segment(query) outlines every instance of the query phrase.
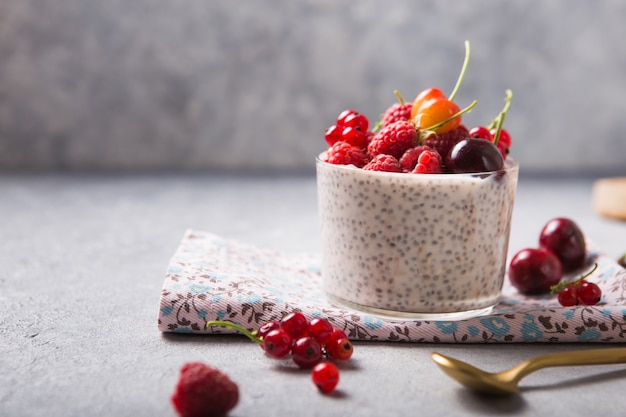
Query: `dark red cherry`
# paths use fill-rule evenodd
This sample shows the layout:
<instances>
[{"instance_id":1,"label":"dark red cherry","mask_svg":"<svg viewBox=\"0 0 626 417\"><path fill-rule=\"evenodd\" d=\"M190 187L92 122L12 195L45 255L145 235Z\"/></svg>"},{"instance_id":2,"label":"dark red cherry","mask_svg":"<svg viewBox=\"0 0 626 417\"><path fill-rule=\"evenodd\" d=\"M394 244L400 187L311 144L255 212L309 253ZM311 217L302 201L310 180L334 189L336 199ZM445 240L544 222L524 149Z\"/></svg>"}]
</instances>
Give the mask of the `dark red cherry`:
<instances>
[{"instance_id":1,"label":"dark red cherry","mask_svg":"<svg viewBox=\"0 0 626 417\"><path fill-rule=\"evenodd\" d=\"M522 250L515 254L510 263L508 273L510 282L520 293L528 295L542 294L550 292L551 286L555 285L562 279L562 267L558 258L550 251L540 248L528 248Z\"/></svg>"},{"instance_id":2,"label":"dark red cherry","mask_svg":"<svg viewBox=\"0 0 626 417\"><path fill-rule=\"evenodd\" d=\"M547 223L540 232L539 241L539 246L554 253L560 260L565 273L571 272L580 268L584 265L586 257L586 245L584 236L578 225L570 219L566 218L554 218Z\"/></svg>"},{"instance_id":3,"label":"dark red cherry","mask_svg":"<svg viewBox=\"0 0 626 417\"><path fill-rule=\"evenodd\" d=\"M501 170L504 166L504 161L501 153L495 145L491 142L483 139L475 138L466 138L454 145L447 156L445 164L448 171L454 173L466 173L489 172Z\"/></svg>"}]
</instances>

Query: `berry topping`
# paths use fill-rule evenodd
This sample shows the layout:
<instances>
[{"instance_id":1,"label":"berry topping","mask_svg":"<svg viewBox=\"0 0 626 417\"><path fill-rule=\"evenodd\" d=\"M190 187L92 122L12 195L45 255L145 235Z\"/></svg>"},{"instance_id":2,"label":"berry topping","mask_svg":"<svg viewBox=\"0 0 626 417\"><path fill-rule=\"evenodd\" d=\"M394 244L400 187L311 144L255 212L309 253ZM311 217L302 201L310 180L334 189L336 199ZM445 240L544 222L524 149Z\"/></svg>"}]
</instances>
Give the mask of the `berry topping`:
<instances>
[{"instance_id":1,"label":"berry topping","mask_svg":"<svg viewBox=\"0 0 626 417\"><path fill-rule=\"evenodd\" d=\"M368 159L365 151L348 143L343 141L339 141L332 145L326 152L325 162L338 165L352 165L361 168L367 163Z\"/></svg>"},{"instance_id":2,"label":"berry topping","mask_svg":"<svg viewBox=\"0 0 626 417\"><path fill-rule=\"evenodd\" d=\"M349 143L349 144L361 149L365 149L368 143L367 140L366 133L360 130L359 128L351 126L347 126L342 129L341 135L341 139L339 140Z\"/></svg>"},{"instance_id":3,"label":"berry topping","mask_svg":"<svg viewBox=\"0 0 626 417\"><path fill-rule=\"evenodd\" d=\"M362 168L365 170L373 171L396 172L402 172L402 168L399 161L392 155L382 154L377 155L369 162Z\"/></svg>"},{"instance_id":4,"label":"berry topping","mask_svg":"<svg viewBox=\"0 0 626 417\"><path fill-rule=\"evenodd\" d=\"M333 125L329 127L328 127L325 132L325 140L329 147L330 146L331 146L342 139L342 127L337 125Z\"/></svg>"},{"instance_id":5,"label":"berry topping","mask_svg":"<svg viewBox=\"0 0 626 417\"><path fill-rule=\"evenodd\" d=\"M391 155L398 159L401 157L406 150L416 145L417 133L414 126L409 121L398 121L382 128L372 139L368 146L368 155L372 158L380 154L386 154Z\"/></svg>"},{"instance_id":6,"label":"berry topping","mask_svg":"<svg viewBox=\"0 0 626 417\"><path fill-rule=\"evenodd\" d=\"M554 218L547 223L540 232L539 241L539 246L552 252L558 257L562 264L564 272L571 272L580 268L584 265L586 258L586 245L584 236L578 225L570 219L566 218Z\"/></svg>"},{"instance_id":7,"label":"berry topping","mask_svg":"<svg viewBox=\"0 0 626 417\"><path fill-rule=\"evenodd\" d=\"M321 392L326 393L332 392L335 389L339 382L339 377L340 375L337 366L330 362L321 362L314 367L311 376L313 382L318 388Z\"/></svg>"},{"instance_id":8,"label":"berry topping","mask_svg":"<svg viewBox=\"0 0 626 417\"><path fill-rule=\"evenodd\" d=\"M447 170L454 173L473 173L497 171L503 169L504 165L504 161L500 152L493 143L481 139L473 138L468 138L462 140L453 146L446 158L445 163Z\"/></svg>"},{"instance_id":9,"label":"berry topping","mask_svg":"<svg viewBox=\"0 0 626 417\"><path fill-rule=\"evenodd\" d=\"M561 280L562 274L562 269L561 264L557 257L551 252L540 248L528 248L522 250L515 254L511 261L508 272L510 282L521 293L527 295L541 294L550 292L552 286L556 285Z\"/></svg>"},{"instance_id":10,"label":"berry topping","mask_svg":"<svg viewBox=\"0 0 626 417\"><path fill-rule=\"evenodd\" d=\"M453 117L462 111L457 104L447 99L434 99L423 104L414 119L417 128L424 130L428 129L440 134L448 132L457 128L461 123L461 117ZM441 123L439 127L432 129L432 127Z\"/></svg>"},{"instance_id":11,"label":"berry topping","mask_svg":"<svg viewBox=\"0 0 626 417\"><path fill-rule=\"evenodd\" d=\"M183 365L180 371L180 376L171 399L173 406L180 417L217 417L224 416L237 405L239 398L239 390L237 385L226 375L219 370L199 362L191 362Z\"/></svg>"},{"instance_id":12,"label":"berry topping","mask_svg":"<svg viewBox=\"0 0 626 417\"><path fill-rule=\"evenodd\" d=\"M412 172L416 165L417 165L418 159L421 153L425 150L434 150L426 145L420 145L415 147L408 149L402 156L399 161L402 168L403 172Z\"/></svg>"},{"instance_id":13,"label":"berry topping","mask_svg":"<svg viewBox=\"0 0 626 417\"><path fill-rule=\"evenodd\" d=\"M469 133L467 129L464 125L460 125L455 129L443 134L439 134L429 133L424 139L424 145L434 149L438 152L444 160L452 147L462 140L468 137Z\"/></svg>"},{"instance_id":14,"label":"berry topping","mask_svg":"<svg viewBox=\"0 0 626 417\"><path fill-rule=\"evenodd\" d=\"M416 166L412 172L419 174L436 174L442 172L442 159L440 155L437 151L431 150L424 150L419 156Z\"/></svg>"}]
</instances>

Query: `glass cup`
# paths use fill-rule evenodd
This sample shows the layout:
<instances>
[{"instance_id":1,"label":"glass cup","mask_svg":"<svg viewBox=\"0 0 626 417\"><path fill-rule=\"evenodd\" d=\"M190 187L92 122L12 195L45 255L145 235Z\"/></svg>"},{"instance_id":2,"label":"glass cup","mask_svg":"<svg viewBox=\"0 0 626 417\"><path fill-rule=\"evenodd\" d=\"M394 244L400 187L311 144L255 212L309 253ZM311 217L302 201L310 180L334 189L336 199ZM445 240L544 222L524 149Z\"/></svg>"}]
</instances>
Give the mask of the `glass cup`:
<instances>
[{"instance_id":1,"label":"glass cup","mask_svg":"<svg viewBox=\"0 0 626 417\"><path fill-rule=\"evenodd\" d=\"M331 303L379 316L403 319L449 320L466 318L488 313L498 302L504 281L511 221L518 178L518 163L508 157L504 169L493 172L469 174L420 174L376 172L343 165L335 165L324 162L321 154L316 160L318 206L321 228L322 275L324 289Z\"/></svg>"}]
</instances>

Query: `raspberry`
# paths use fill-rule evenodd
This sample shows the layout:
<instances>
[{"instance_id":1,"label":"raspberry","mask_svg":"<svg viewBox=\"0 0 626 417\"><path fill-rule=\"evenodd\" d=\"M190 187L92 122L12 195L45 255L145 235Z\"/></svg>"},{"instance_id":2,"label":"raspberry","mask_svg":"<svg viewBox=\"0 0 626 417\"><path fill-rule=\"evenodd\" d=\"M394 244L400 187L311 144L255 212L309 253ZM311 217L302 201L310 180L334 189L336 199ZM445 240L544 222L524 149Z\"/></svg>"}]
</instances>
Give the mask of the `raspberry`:
<instances>
[{"instance_id":1,"label":"raspberry","mask_svg":"<svg viewBox=\"0 0 626 417\"><path fill-rule=\"evenodd\" d=\"M421 152L418 158L417 164L412 172L419 174L434 174L442 172L442 157L437 151L428 149Z\"/></svg>"},{"instance_id":2,"label":"raspberry","mask_svg":"<svg viewBox=\"0 0 626 417\"><path fill-rule=\"evenodd\" d=\"M364 170L378 171L393 172L402 172L402 169L398 160L394 156L385 154L380 154L375 156L372 160L363 167Z\"/></svg>"},{"instance_id":3,"label":"raspberry","mask_svg":"<svg viewBox=\"0 0 626 417\"><path fill-rule=\"evenodd\" d=\"M365 151L346 142L342 141L338 141L329 148L326 154L325 161L332 164L343 165L354 165L357 167L361 168L367 163L368 159Z\"/></svg>"},{"instance_id":4,"label":"raspberry","mask_svg":"<svg viewBox=\"0 0 626 417\"><path fill-rule=\"evenodd\" d=\"M425 150L433 150L427 146L423 145L420 145L409 149L404 153L400 159L400 163L402 168L404 172L410 172L414 169L417 164L418 158L421 153Z\"/></svg>"},{"instance_id":5,"label":"raspberry","mask_svg":"<svg viewBox=\"0 0 626 417\"><path fill-rule=\"evenodd\" d=\"M406 121L410 120L411 116L411 110L414 103L395 103L388 108L385 112L382 119L383 126L389 125L397 121Z\"/></svg>"},{"instance_id":6,"label":"raspberry","mask_svg":"<svg viewBox=\"0 0 626 417\"><path fill-rule=\"evenodd\" d=\"M372 158L380 154L386 154L391 155L398 159L402 156L405 151L416 144L417 136L417 132L414 126L409 121L398 121L384 127L373 137L368 146L368 154Z\"/></svg>"},{"instance_id":7,"label":"raspberry","mask_svg":"<svg viewBox=\"0 0 626 417\"><path fill-rule=\"evenodd\" d=\"M431 134L424 139L424 144L434 149L439 153L441 157L445 159L451 148L457 143L466 138L470 137L468 129L464 125L460 125L459 127L443 134Z\"/></svg>"},{"instance_id":8,"label":"raspberry","mask_svg":"<svg viewBox=\"0 0 626 417\"><path fill-rule=\"evenodd\" d=\"M237 385L224 373L203 363L197 362L190 362L183 365L180 371L180 377L173 394L171 400L176 411L182 417L214 417L223 416L237 405L239 398L239 390Z\"/></svg>"}]
</instances>

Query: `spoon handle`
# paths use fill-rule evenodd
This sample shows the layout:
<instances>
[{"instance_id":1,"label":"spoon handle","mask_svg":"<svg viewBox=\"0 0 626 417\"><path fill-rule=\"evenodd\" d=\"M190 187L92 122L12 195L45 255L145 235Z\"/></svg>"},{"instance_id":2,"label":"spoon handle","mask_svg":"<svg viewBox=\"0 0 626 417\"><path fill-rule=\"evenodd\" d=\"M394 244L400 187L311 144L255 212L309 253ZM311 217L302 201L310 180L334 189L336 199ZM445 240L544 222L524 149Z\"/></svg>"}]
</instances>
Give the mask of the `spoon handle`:
<instances>
[{"instance_id":1,"label":"spoon handle","mask_svg":"<svg viewBox=\"0 0 626 417\"><path fill-rule=\"evenodd\" d=\"M518 366L519 378L537 370L549 367L594 365L609 364L626 363L626 348L610 348L606 349L595 349L545 354L530 359L522 363Z\"/></svg>"}]
</instances>

